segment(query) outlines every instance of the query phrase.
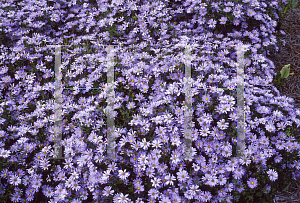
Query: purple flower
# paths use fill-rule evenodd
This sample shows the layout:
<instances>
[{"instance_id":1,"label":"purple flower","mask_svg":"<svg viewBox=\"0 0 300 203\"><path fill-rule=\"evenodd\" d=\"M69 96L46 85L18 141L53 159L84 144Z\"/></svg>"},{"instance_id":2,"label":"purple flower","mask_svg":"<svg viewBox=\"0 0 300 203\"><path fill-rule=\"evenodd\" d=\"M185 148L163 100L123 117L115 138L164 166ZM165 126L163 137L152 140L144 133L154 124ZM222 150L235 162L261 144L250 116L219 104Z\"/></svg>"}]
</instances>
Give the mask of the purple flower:
<instances>
[{"instance_id":1,"label":"purple flower","mask_svg":"<svg viewBox=\"0 0 300 203\"><path fill-rule=\"evenodd\" d=\"M189 176L187 171L182 169L180 169L179 172L175 173L177 174L177 178L179 182L185 182L188 178L189 180Z\"/></svg>"},{"instance_id":2,"label":"purple flower","mask_svg":"<svg viewBox=\"0 0 300 203\"><path fill-rule=\"evenodd\" d=\"M226 7L222 10L227 13L231 11L233 9L230 7Z\"/></svg>"},{"instance_id":3,"label":"purple flower","mask_svg":"<svg viewBox=\"0 0 300 203\"><path fill-rule=\"evenodd\" d=\"M125 170L119 170L118 173L119 171L119 176L123 181L127 179L129 177L130 173L131 172L126 172L126 168Z\"/></svg>"},{"instance_id":4,"label":"purple flower","mask_svg":"<svg viewBox=\"0 0 300 203\"><path fill-rule=\"evenodd\" d=\"M219 19L221 25L222 24L226 24L227 18L228 17L221 17L221 19Z\"/></svg>"},{"instance_id":5,"label":"purple flower","mask_svg":"<svg viewBox=\"0 0 300 203\"><path fill-rule=\"evenodd\" d=\"M171 202L168 196L164 195L163 196L161 199L161 202L166 203L171 203Z\"/></svg>"},{"instance_id":6,"label":"purple flower","mask_svg":"<svg viewBox=\"0 0 300 203\"><path fill-rule=\"evenodd\" d=\"M202 96L202 101L206 103L209 103L211 98L208 94L206 94Z\"/></svg>"},{"instance_id":7,"label":"purple flower","mask_svg":"<svg viewBox=\"0 0 300 203\"><path fill-rule=\"evenodd\" d=\"M237 167L234 171L234 178L237 179L241 179L245 172L245 170L241 167Z\"/></svg>"},{"instance_id":8,"label":"purple flower","mask_svg":"<svg viewBox=\"0 0 300 203\"><path fill-rule=\"evenodd\" d=\"M236 18L233 20L233 24L236 26L238 26L240 24L240 20Z\"/></svg>"},{"instance_id":9,"label":"purple flower","mask_svg":"<svg viewBox=\"0 0 300 203\"><path fill-rule=\"evenodd\" d=\"M189 200L194 198L194 196L192 192L192 190L188 190L184 192L184 196L188 199L189 199Z\"/></svg>"},{"instance_id":10,"label":"purple flower","mask_svg":"<svg viewBox=\"0 0 300 203\"><path fill-rule=\"evenodd\" d=\"M273 169L269 169L267 172L268 175L271 181L274 181L278 179L278 173Z\"/></svg>"},{"instance_id":11,"label":"purple flower","mask_svg":"<svg viewBox=\"0 0 300 203\"><path fill-rule=\"evenodd\" d=\"M161 186L161 179L156 177L152 178L154 179L151 179L152 186L154 186L156 188Z\"/></svg>"},{"instance_id":12,"label":"purple flower","mask_svg":"<svg viewBox=\"0 0 300 203\"><path fill-rule=\"evenodd\" d=\"M254 10L252 9L247 9L247 15L251 17L255 15L256 14Z\"/></svg>"},{"instance_id":13,"label":"purple flower","mask_svg":"<svg viewBox=\"0 0 300 203\"><path fill-rule=\"evenodd\" d=\"M216 20L212 19L211 18L208 22L209 26L209 28L215 28L216 24L217 24Z\"/></svg>"},{"instance_id":14,"label":"purple flower","mask_svg":"<svg viewBox=\"0 0 300 203\"><path fill-rule=\"evenodd\" d=\"M127 109L131 109L135 107L135 102L130 102L126 105Z\"/></svg>"},{"instance_id":15,"label":"purple flower","mask_svg":"<svg viewBox=\"0 0 300 203\"><path fill-rule=\"evenodd\" d=\"M239 179L238 182L236 185L236 190L240 193L245 190L243 186L243 184Z\"/></svg>"},{"instance_id":16,"label":"purple flower","mask_svg":"<svg viewBox=\"0 0 300 203\"><path fill-rule=\"evenodd\" d=\"M212 187L216 186L218 184L218 180L216 176L210 176L206 184Z\"/></svg>"},{"instance_id":17,"label":"purple flower","mask_svg":"<svg viewBox=\"0 0 300 203\"><path fill-rule=\"evenodd\" d=\"M128 203L130 199L128 198L128 194L125 195L122 193L117 195L113 198L116 199L114 202L127 203Z\"/></svg>"},{"instance_id":18,"label":"purple flower","mask_svg":"<svg viewBox=\"0 0 300 203\"><path fill-rule=\"evenodd\" d=\"M140 193L144 191L144 185L142 184L136 184L135 187L136 188L135 192L139 194Z\"/></svg>"},{"instance_id":19,"label":"purple flower","mask_svg":"<svg viewBox=\"0 0 300 203\"><path fill-rule=\"evenodd\" d=\"M71 203L81 203L83 202L79 199L75 198L76 199L73 199Z\"/></svg>"},{"instance_id":20,"label":"purple flower","mask_svg":"<svg viewBox=\"0 0 300 203\"><path fill-rule=\"evenodd\" d=\"M124 101L128 101L129 97L127 94L124 99Z\"/></svg>"},{"instance_id":21,"label":"purple flower","mask_svg":"<svg viewBox=\"0 0 300 203\"><path fill-rule=\"evenodd\" d=\"M172 174L168 174L165 176L166 184L167 185L174 185L174 182L172 182L176 180L176 179L174 175Z\"/></svg>"},{"instance_id":22,"label":"purple flower","mask_svg":"<svg viewBox=\"0 0 300 203\"><path fill-rule=\"evenodd\" d=\"M15 202L19 202L21 200L20 195L20 194L16 192L12 194L11 197L11 201Z\"/></svg>"},{"instance_id":23,"label":"purple flower","mask_svg":"<svg viewBox=\"0 0 300 203\"><path fill-rule=\"evenodd\" d=\"M262 20L263 18L263 16L259 13L255 13L257 14L253 17L257 20Z\"/></svg>"},{"instance_id":24,"label":"purple flower","mask_svg":"<svg viewBox=\"0 0 300 203\"><path fill-rule=\"evenodd\" d=\"M254 178L251 177L247 182L248 187L251 187L249 188L254 189L256 186L257 188L258 182L257 184L257 180L258 179Z\"/></svg>"},{"instance_id":25,"label":"purple flower","mask_svg":"<svg viewBox=\"0 0 300 203\"><path fill-rule=\"evenodd\" d=\"M37 190L41 185L42 184L40 179L39 181L37 180L33 180L31 184L33 188Z\"/></svg>"},{"instance_id":26,"label":"purple flower","mask_svg":"<svg viewBox=\"0 0 300 203\"><path fill-rule=\"evenodd\" d=\"M204 191L201 196L201 199L205 202L207 202L211 200L212 196L210 192L208 191Z\"/></svg>"},{"instance_id":27,"label":"purple flower","mask_svg":"<svg viewBox=\"0 0 300 203\"><path fill-rule=\"evenodd\" d=\"M21 181L20 177L16 175L12 175L10 179L9 180L10 184L11 184L15 186L19 185L21 182Z\"/></svg>"},{"instance_id":28,"label":"purple flower","mask_svg":"<svg viewBox=\"0 0 300 203\"><path fill-rule=\"evenodd\" d=\"M0 150L0 156L4 158L8 158L11 152L8 150L6 150L2 148ZM0 134L3 132L3 135L7 133L4 132L6 131L1 131L0 130ZM5 136L2 136L2 138L3 137Z\"/></svg>"}]
</instances>

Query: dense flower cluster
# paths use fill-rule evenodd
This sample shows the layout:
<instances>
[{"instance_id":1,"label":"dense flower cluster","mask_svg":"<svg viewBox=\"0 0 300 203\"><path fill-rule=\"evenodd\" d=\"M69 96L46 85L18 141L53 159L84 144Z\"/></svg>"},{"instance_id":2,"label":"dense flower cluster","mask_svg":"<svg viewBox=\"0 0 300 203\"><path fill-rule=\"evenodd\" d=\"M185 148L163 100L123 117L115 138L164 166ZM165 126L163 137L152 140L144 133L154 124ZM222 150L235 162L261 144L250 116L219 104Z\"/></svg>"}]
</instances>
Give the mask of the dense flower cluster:
<instances>
[{"instance_id":1,"label":"dense flower cluster","mask_svg":"<svg viewBox=\"0 0 300 203\"><path fill-rule=\"evenodd\" d=\"M2 38L1 54L0 141L1 173L0 194L9 194L9 200L16 202L29 202L42 198L51 202L140 202L232 202L248 191L263 187L266 194L270 191L270 187L281 175L275 170L290 170L294 181L299 177L299 155L300 144L296 140L299 134L287 136L285 131L288 127L300 130L300 110L293 110L292 99L280 95L275 86L268 89L262 86L271 84L275 66L264 56L272 44L277 50L275 30L280 9L278 1L256 1L244 0L239 3L227 2L178 1L172 2L152 1L97 0L89 3L74 1L20 1L8 0L0 6L1 21L0 34ZM246 158L241 160L235 157L234 143L237 112L234 90L199 89L193 88L192 150L194 159L183 160L184 142L183 134L184 110L182 99L184 83L185 47L178 44L195 44L192 54L192 83L194 87L235 87L236 53L233 46L239 43L249 45L249 50L245 54L245 78ZM108 63L107 58L107 49L104 45L117 44L115 61L116 87L115 116L123 119L116 120L116 140L119 160L105 160L106 138L105 112L107 92L106 75ZM71 91L63 90L63 143L65 160L59 162L48 159L53 155L54 111L54 47L46 47L50 44L70 45L62 48L62 87L76 87ZM95 91L91 87L105 87Z\"/></svg>"}]
</instances>

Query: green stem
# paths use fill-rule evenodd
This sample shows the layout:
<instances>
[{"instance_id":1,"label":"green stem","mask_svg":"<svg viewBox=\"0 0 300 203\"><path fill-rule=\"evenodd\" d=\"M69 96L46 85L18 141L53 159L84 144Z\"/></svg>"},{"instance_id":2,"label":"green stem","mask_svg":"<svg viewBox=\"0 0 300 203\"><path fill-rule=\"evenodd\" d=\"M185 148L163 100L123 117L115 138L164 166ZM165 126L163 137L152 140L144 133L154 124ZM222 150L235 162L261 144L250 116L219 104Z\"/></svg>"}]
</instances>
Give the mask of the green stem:
<instances>
[{"instance_id":1,"label":"green stem","mask_svg":"<svg viewBox=\"0 0 300 203\"><path fill-rule=\"evenodd\" d=\"M292 9L290 9L290 13L291 11L290 15L289 28L289 34L290 32L291 21L291 17Z\"/></svg>"}]
</instances>

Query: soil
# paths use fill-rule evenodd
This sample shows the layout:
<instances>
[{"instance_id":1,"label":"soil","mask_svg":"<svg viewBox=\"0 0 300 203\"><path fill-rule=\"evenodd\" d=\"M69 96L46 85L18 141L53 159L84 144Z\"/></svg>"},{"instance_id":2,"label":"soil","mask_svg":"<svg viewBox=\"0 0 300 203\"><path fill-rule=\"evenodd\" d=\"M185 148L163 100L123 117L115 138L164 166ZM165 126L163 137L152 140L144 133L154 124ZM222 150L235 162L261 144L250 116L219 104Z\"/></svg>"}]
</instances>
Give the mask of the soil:
<instances>
[{"instance_id":1,"label":"soil","mask_svg":"<svg viewBox=\"0 0 300 203\"><path fill-rule=\"evenodd\" d=\"M290 97L294 99L294 108L300 108L300 0L297 5L298 9L289 10L287 15L282 22L280 26L280 30L283 30L287 35L282 35L281 39L284 39L286 42L285 46L278 46L279 48L278 52L272 50L271 55L267 55L267 58L271 60L274 64L276 68L274 72L279 72L284 65L290 64L290 72L294 72L294 75L291 75L286 79L284 84L278 88L280 95L284 95ZM297 181L293 180L288 190L284 191L278 191L276 203L300 203L300 177Z\"/></svg>"}]
</instances>

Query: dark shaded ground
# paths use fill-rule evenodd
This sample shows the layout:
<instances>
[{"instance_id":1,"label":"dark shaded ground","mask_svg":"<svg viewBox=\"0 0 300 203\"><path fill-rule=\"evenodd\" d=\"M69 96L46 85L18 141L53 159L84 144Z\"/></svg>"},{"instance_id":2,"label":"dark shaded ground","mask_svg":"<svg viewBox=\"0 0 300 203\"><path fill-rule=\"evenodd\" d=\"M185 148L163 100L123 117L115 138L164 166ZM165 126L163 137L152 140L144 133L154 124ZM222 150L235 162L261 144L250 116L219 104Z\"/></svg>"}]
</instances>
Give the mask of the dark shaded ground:
<instances>
[{"instance_id":1,"label":"dark shaded ground","mask_svg":"<svg viewBox=\"0 0 300 203\"><path fill-rule=\"evenodd\" d=\"M266 57L272 60L276 68L274 72L279 72L284 65L290 64L290 72L294 72L294 75L289 76L285 81L285 83L279 89L281 95L285 95L294 99L294 103L295 107L300 108L300 1L298 1L298 9L288 11L288 15L284 18L280 29L284 31L287 35L281 35L280 38L285 40L286 42L285 46L281 45L278 46L279 48L278 52L272 51L270 56Z\"/></svg>"},{"instance_id":2,"label":"dark shaded ground","mask_svg":"<svg viewBox=\"0 0 300 203\"><path fill-rule=\"evenodd\" d=\"M288 11L288 15L286 16L281 24L281 29L287 34L280 37L286 41L285 46L281 45L279 48L278 52L273 51L271 55L266 57L272 60L276 68L274 72L279 72L284 65L290 64L290 72L294 72L294 75L290 76L286 79L284 84L279 89L281 95L285 95L294 99L294 104L296 108L300 108L300 1L298 1L298 9ZM276 195L278 198L276 202L281 203L300 203L300 178L298 181L294 181L293 180L287 191L280 192Z\"/></svg>"}]
</instances>

